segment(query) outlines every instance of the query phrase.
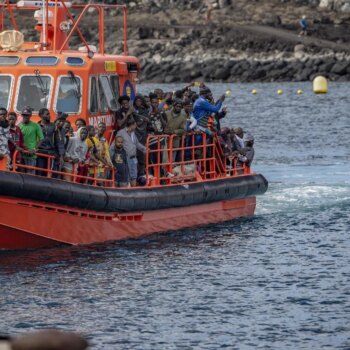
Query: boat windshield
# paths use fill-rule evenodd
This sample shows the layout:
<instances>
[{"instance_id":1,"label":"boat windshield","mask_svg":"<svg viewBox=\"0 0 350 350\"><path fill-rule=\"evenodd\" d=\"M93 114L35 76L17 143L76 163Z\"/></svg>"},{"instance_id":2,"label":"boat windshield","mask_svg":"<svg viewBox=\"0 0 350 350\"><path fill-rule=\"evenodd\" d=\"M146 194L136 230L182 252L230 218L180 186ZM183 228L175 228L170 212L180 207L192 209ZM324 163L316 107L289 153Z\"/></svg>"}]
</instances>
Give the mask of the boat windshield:
<instances>
[{"instance_id":1,"label":"boat windshield","mask_svg":"<svg viewBox=\"0 0 350 350\"><path fill-rule=\"evenodd\" d=\"M109 79L108 76L100 76L100 85L102 89L104 94L104 99L105 97L108 106L110 110L114 111L118 110L118 105L116 99L115 93L114 93Z\"/></svg>"},{"instance_id":2,"label":"boat windshield","mask_svg":"<svg viewBox=\"0 0 350 350\"><path fill-rule=\"evenodd\" d=\"M9 105L9 100L12 82L12 77L10 76L4 75L0 75L0 107L5 107L7 110Z\"/></svg>"},{"instance_id":3,"label":"boat windshield","mask_svg":"<svg viewBox=\"0 0 350 350\"><path fill-rule=\"evenodd\" d=\"M116 75L110 75L110 81L111 87L115 97L115 99L117 102L118 109L120 107L118 102L119 94L119 77Z\"/></svg>"},{"instance_id":4,"label":"boat windshield","mask_svg":"<svg viewBox=\"0 0 350 350\"><path fill-rule=\"evenodd\" d=\"M18 93L18 97L16 106L16 110L20 112L25 106L30 106L34 112L38 112L42 108L48 108L49 99L49 95L51 90L52 82L52 77L41 75L37 74L33 76L21 76L20 83Z\"/></svg>"},{"instance_id":5,"label":"boat windshield","mask_svg":"<svg viewBox=\"0 0 350 350\"><path fill-rule=\"evenodd\" d=\"M57 99L56 104L56 110L67 113L77 113L80 111L81 101L81 78L74 75L70 76L65 76L60 78L59 83Z\"/></svg>"}]
</instances>

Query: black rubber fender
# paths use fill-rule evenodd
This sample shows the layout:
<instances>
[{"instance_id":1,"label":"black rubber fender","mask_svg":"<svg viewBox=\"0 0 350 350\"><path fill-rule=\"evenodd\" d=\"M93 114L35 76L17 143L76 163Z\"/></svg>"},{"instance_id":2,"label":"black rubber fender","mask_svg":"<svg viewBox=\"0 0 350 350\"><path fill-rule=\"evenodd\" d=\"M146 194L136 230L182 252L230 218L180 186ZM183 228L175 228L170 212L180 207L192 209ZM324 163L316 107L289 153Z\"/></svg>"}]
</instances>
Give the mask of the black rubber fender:
<instances>
[{"instance_id":1,"label":"black rubber fender","mask_svg":"<svg viewBox=\"0 0 350 350\"><path fill-rule=\"evenodd\" d=\"M141 211L179 207L209 203L218 201L251 197L265 193L268 187L268 183L264 176L257 174L214 180L189 184L181 184L172 186L128 188L118 188L114 189L97 187L67 182L59 180L25 174L0 171L0 195L44 202L97 211L112 212L124 212Z\"/></svg>"}]
</instances>

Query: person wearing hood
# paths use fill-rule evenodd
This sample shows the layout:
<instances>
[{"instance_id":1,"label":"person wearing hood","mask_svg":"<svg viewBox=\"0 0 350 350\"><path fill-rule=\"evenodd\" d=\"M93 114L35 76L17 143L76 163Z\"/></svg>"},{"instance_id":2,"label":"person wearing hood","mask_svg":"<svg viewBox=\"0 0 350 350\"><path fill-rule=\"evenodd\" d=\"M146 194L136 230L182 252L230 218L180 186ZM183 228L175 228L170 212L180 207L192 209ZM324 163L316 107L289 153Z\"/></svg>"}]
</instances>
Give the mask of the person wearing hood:
<instances>
[{"instance_id":1,"label":"person wearing hood","mask_svg":"<svg viewBox=\"0 0 350 350\"><path fill-rule=\"evenodd\" d=\"M86 155L88 151L88 146L86 142L88 135L88 129L85 127L80 127L76 133L76 136L70 137L65 154L63 171L68 174L64 176L64 180L69 181L73 181L72 173L76 174L78 165L83 165L86 160Z\"/></svg>"}]
</instances>

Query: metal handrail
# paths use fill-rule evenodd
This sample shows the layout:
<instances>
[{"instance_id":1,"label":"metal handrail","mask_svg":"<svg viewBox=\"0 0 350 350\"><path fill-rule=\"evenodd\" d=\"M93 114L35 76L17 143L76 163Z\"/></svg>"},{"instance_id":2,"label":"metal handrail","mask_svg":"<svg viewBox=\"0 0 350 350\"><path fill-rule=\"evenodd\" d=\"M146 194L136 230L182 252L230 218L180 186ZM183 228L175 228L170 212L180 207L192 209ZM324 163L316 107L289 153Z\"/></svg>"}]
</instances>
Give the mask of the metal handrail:
<instances>
[{"instance_id":1,"label":"metal handrail","mask_svg":"<svg viewBox=\"0 0 350 350\"><path fill-rule=\"evenodd\" d=\"M210 138L204 133L197 133L191 132L180 136L163 134L159 135L148 135L146 142L146 186L150 187L168 185L172 185L180 183L192 183L210 180L214 180L226 177L234 177L247 175L251 174L250 168L244 164L237 168L237 159L229 156L224 155L217 134ZM57 157L53 155L44 154L38 152L34 153L26 150L20 151L16 150L13 155L12 160L12 172L19 172L24 169L27 169L45 173L47 178L52 178L56 176L65 176L70 178L72 182L87 181L92 182L92 186L115 188L115 174L116 170L114 167L103 165L90 165L83 163L93 170L93 174L89 176L81 175L76 174L77 164L72 162L72 172L68 173L62 171L52 170L52 163ZM47 169L16 163L18 153L47 158ZM111 171L111 179L99 178L96 173L102 168L104 172ZM166 173L171 173L178 167L180 167L179 175L169 177ZM176 138L180 138L178 147L173 147L173 143ZM196 144L196 137L197 135L202 137L200 144ZM173 158L174 152L179 152L179 160ZM186 174L186 166L191 166L188 174ZM149 176L152 171L154 176Z\"/></svg>"}]
</instances>

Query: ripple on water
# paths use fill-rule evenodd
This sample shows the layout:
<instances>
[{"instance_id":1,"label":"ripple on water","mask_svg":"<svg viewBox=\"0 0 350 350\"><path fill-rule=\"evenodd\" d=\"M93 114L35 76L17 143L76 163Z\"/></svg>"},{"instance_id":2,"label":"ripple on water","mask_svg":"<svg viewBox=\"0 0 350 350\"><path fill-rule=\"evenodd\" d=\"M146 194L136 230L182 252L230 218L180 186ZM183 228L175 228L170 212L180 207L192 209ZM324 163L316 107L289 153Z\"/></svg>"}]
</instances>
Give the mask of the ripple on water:
<instances>
[{"instance_id":1,"label":"ripple on water","mask_svg":"<svg viewBox=\"0 0 350 350\"><path fill-rule=\"evenodd\" d=\"M223 122L235 126L240 125L254 133L256 140L256 169L264 173L271 183L266 196L258 198L257 213L255 217L210 226L179 231L138 240L83 247L63 247L14 253L0 252L0 329L6 333L15 334L33 329L57 327L62 329L75 330L87 335L96 349L290 349L350 349L350 302L349 243L350 211L349 150L343 141L350 139L348 98L349 88L342 84L331 85L330 94L320 97L312 94L310 86L305 84L286 84L283 88L285 94L276 98L276 85L254 85L260 93L254 97L250 93L252 85L236 84L230 86L234 97L226 102L233 113ZM217 96L223 85L212 85ZM301 87L306 93L297 97L295 91ZM175 86L169 85L164 89L172 91Z\"/></svg>"}]
</instances>

